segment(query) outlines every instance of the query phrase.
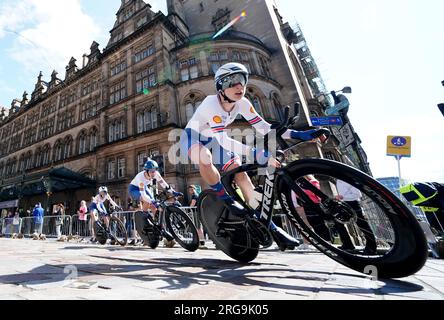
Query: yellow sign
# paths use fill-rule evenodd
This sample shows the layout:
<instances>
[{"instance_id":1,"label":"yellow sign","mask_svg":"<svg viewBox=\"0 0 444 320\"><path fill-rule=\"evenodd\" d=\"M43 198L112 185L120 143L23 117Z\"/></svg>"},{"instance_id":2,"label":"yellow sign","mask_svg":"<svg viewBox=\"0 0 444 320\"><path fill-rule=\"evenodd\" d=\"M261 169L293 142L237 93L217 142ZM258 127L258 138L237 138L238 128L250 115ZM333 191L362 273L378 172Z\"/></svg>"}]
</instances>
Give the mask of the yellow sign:
<instances>
[{"instance_id":1,"label":"yellow sign","mask_svg":"<svg viewBox=\"0 0 444 320\"><path fill-rule=\"evenodd\" d=\"M407 136L388 136L387 139L387 155L390 156L394 156L411 157L411 137Z\"/></svg>"}]
</instances>

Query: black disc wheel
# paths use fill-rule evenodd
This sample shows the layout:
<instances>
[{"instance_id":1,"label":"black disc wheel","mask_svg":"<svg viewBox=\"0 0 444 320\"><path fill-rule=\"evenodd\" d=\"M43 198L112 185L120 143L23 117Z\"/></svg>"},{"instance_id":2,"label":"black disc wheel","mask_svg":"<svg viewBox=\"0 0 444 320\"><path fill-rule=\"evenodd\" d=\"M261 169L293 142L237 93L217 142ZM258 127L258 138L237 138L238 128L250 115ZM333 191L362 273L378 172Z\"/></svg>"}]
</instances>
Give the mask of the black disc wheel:
<instances>
[{"instance_id":1,"label":"black disc wheel","mask_svg":"<svg viewBox=\"0 0 444 320\"><path fill-rule=\"evenodd\" d=\"M425 236L416 218L402 202L385 187L368 175L349 166L333 161L321 159L305 159L285 168L277 178L277 196L287 217L303 236L322 252L338 262L357 271L378 276L380 278L397 278L409 276L420 270L426 262L428 252ZM342 199L338 190L351 194L358 194L359 201L351 201L356 198Z\"/></svg>"},{"instance_id":2,"label":"black disc wheel","mask_svg":"<svg viewBox=\"0 0 444 320\"><path fill-rule=\"evenodd\" d=\"M110 218L110 228L109 226L110 232L110 239L116 241L119 245L123 246L126 246L128 239L127 231L123 223L118 217L112 216Z\"/></svg>"},{"instance_id":3,"label":"black disc wheel","mask_svg":"<svg viewBox=\"0 0 444 320\"><path fill-rule=\"evenodd\" d=\"M166 208L165 217L165 221L167 228L176 241L185 249L192 252L197 250L199 247L199 237L198 232L193 222L189 216L179 208L174 206L170 206Z\"/></svg>"},{"instance_id":4,"label":"black disc wheel","mask_svg":"<svg viewBox=\"0 0 444 320\"><path fill-rule=\"evenodd\" d=\"M205 230L208 234L211 240L215 243L216 247L232 258L242 263L247 263L252 261L257 257L259 249L259 244L255 242L245 227L245 221L230 214L221 201L214 192L210 190L205 190L200 196L197 203L198 213L201 222ZM220 223L222 217L225 227L221 229Z\"/></svg>"},{"instance_id":5,"label":"black disc wheel","mask_svg":"<svg viewBox=\"0 0 444 320\"><path fill-rule=\"evenodd\" d=\"M160 242L160 235L156 231L150 218L149 213L140 211L135 213L135 224L137 232L144 242L146 244L152 249L156 249Z\"/></svg>"},{"instance_id":6,"label":"black disc wheel","mask_svg":"<svg viewBox=\"0 0 444 320\"><path fill-rule=\"evenodd\" d=\"M107 237L106 232L101 222L97 221L96 221L93 226L96 240L102 245L106 244L107 240Z\"/></svg>"}]
</instances>

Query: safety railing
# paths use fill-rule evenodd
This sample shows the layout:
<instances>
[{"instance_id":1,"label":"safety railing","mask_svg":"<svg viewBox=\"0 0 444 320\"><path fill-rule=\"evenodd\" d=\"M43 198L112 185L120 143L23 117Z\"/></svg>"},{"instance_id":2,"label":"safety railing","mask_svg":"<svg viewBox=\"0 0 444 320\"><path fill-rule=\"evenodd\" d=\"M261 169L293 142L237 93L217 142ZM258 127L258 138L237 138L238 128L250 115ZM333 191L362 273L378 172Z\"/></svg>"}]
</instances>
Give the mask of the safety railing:
<instances>
[{"instance_id":1,"label":"safety railing","mask_svg":"<svg viewBox=\"0 0 444 320\"><path fill-rule=\"evenodd\" d=\"M14 218L6 218L0 219L0 234L9 236L15 233L23 235L25 237L31 237L34 233L43 234L47 237L58 237L58 227L60 227L60 235L70 236L77 236L81 238L85 238L92 237L92 222L90 214L86 214L82 220L79 215L75 215L71 216L67 215L61 216L44 216L42 224L36 223L35 217L25 217L19 219L19 225L14 225ZM122 221L125 226L127 233L129 239L135 239L139 238L136 231L135 224L135 216L136 210L112 213ZM196 207L180 207L191 219L199 231L199 236L200 240L205 240L202 230L203 228L198 216ZM282 228L294 237L301 238L301 236L294 226L284 214L276 214L275 216L281 219Z\"/></svg>"},{"instance_id":2,"label":"safety railing","mask_svg":"<svg viewBox=\"0 0 444 320\"><path fill-rule=\"evenodd\" d=\"M5 235L3 236L9 237L13 235L14 234L19 234L21 226L22 220L21 218L2 218L4 219L0 219L0 234Z\"/></svg>"},{"instance_id":3,"label":"safety railing","mask_svg":"<svg viewBox=\"0 0 444 320\"><path fill-rule=\"evenodd\" d=\"M43 219L42 233L47 237L57 237L61 235L67 236L71 235L71 231L72 217L68 215L62 216L44 216ZM60 232L58 235L58 227Z\"/></svg>"}]
</instances>

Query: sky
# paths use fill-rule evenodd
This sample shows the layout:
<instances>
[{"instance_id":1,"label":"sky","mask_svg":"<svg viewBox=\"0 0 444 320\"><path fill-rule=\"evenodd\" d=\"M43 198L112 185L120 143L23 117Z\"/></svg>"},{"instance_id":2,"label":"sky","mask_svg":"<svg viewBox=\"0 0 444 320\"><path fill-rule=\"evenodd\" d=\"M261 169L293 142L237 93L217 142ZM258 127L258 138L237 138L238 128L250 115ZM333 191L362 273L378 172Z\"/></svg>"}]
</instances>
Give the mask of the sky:
<instances>
[{"instance_id":1,"label":"sky","mask_svg":"<svg viewBox=\"0 0 444 320\"><path fill-rule=\"evenodd\" d=\"M350 102L349 117L362 142L375 177L389 177L398 175L397 161L392 157L385 156L387 135L412 136L412 157L401 159L401 177L415 181L436 181L444 183L444 117L437 107L437 103L444 103L444 87L440 84L444 79L444 31L439 22L444 11L444 0L374 0L365 2L353 0L275 0L281 14L291 25L299 23L309 46L329 90L339 90L346 86L352 87L353 93L348 95ZM57 69L60 78L64 78L66 65L72 56L78 60L77 65L82 66L82 54L87 53L93 40L98 41L102 50L106 45L121 1L115 0L0 0L0 106L9 106L13 98L21 98L23 91L32 92L39 72L43 71L44 79L48 80L53 69ZM160 10L166 13L166 0L149 1L155 12Z\"/></svg>"}]
</instances>

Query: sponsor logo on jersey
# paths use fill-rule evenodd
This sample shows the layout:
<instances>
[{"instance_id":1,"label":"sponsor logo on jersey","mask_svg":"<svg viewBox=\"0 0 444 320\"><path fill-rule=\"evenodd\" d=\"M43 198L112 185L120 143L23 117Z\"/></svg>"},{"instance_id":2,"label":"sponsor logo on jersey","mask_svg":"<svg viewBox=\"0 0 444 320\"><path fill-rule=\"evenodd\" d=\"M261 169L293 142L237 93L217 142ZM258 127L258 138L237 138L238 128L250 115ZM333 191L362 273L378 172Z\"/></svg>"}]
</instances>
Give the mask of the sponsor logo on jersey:
<instances>
[{"instance_id":1,"label":"sponsor logo on jersey","mask_svg":"<svg viewBox=\"0 0 444 320\"><path fill-rule=\"evenodd\" d=\"M223 121L221 117L219 116L215 116L213 119L213 121L217 124L221 124Z\"/></svg>"},{"instance_id":2,"label":"sponsor logo on jersey","mask_svg":"<svg viewBox=\"0 0 444 320\"><path fill-rule=\"evenodd\" d=\"M256 113L256 112L253 106L251 106L250 111L252 113Z\"/></svg>"}]
</instances>

